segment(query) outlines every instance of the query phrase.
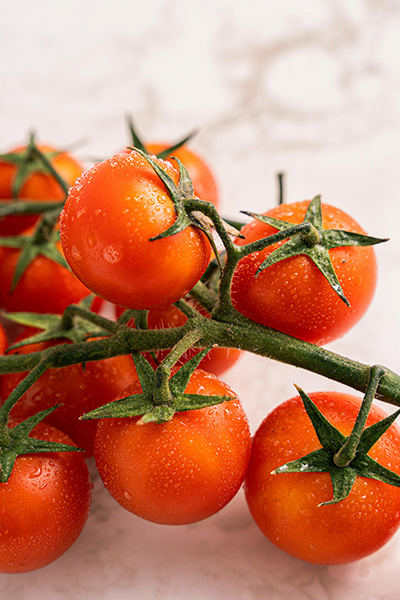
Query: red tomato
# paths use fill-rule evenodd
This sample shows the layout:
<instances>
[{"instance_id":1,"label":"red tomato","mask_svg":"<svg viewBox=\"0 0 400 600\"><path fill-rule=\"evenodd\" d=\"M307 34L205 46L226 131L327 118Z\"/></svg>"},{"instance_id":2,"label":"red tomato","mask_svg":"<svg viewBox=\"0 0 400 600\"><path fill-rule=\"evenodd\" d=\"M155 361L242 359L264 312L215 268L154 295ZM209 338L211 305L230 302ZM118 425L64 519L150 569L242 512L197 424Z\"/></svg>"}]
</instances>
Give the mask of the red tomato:
<instances>
[{"instance_id":1,"label":"red tomato","mask_svg":"<svg viewBox=\"0 0 400 600\"><path fill-rule=\"evenodd\" d=\"M172 303L187 293L199 280L209 263L211 247L204 233L193 225L178 234L162 239L151 241L149 240L168 229L177 220L174 205L163 183L145 158L136 152L119 154L95 166L84 174L71 189L61 217L61 238L66 258L76 275L96 294L112 303L136 309L147 309ZM168 162L157 160L159 164L174 181L178 182L179 174Z\"/></svg>"},{"instance_id":2,"label":"red tomato","mask_svg":"<svg viewBox=\"0 0 400 600\"><path fill-rule=\"evenodd\" d=\"M0 573L21 573L38 569L52 562L64 553L75 541L81 532L89 515L92 488L86 463L81 452L51 452L47 453L35 453L18 456L11 474L6 483L0 483ZM29 436L50 441L72 444L71 440L65 434L50 426L40 423Z\"/></svg>"},{"instance_id":3,"label":"red tomato","mask_svg":"<svg viewBox=\"0 0 400 600\"><path fill-rule=\"evenodd\" d=\"M65 197L65 193L59 184L52 175L40 172L35 172L27 177L20 190L18 198L25 201L31 200L37 202L63 200ZM63 152L53 157L49 157L51 164L68 185L72 185L84 170L83 166L73 157L68 152ZM13 182L17 172L16 166L0 159L0 200L13 200ZM0 218L0 234L1 236L18 234L36 221L38 217L32 216L9 216L11 217ZM52 146L46 145L39 145L38 147L43 154L57 152ZM19 147L12 150L11 153L16 154L26 149L26 147Z\"/></svg>"},{"instance_id":4,"label":"red tomato","mask_svg":"<svg viewBox=\"0 0 400 600\"><path fill-rule=\"evenodd\" d=\"M240 403L236 398L217 406L175 414L172 420L164 424L149 423L143 424L136 418L100 419L95 438L95 456L97 468L106 487L116 500L129 511L143 518L154 522L173 525L195 522L207 518L221 509L235 496L243 481L248 463L250 448L250 436L248 422ZM229 387L205 371L195 370L186 389L187 393L210 395L218 394L235 396ZM140 384L136 381L118 397L122 398L129 394L140 392Z\"/></svg>"},{"instance_id":5,"label":"red tomato","mask_svg":"<svg viewBox=\"0 0 400 600\"><path fill-rule=\"evenodd\" d=\"M232 300L236 308L247 317L259 323L315 344L325 344L340 337L352 327L363 315L371 302L376 284L377 268L374 250L371 246L356 246L336 247L329 251L333 266L345 295L349 301L350 308L339 297L313 262L305 255L300 255L283 260L267 268L256 279L255 274L258 268L265 259L282 242L250 255L241 260L235 273L232 286ZM341 210L322 203L322 215L324 229L345 230L363 234L364 232L354 220ZM282 204L264 214L295 224L303 221L309 202L305 201L288 204ZM245 239L236 241L240 246L275 233L276 229L255 220L241 228Z\"/></svg>"},{"instance_id":6,"label":"red tomato","mask_svg":"<svg viewBox=\"0 0 400 600\"><path fill-rule=\"evenodd\" d=\"M11 286L18 259L22 250L18 248L11 248L2 246L0 250L0 306L11 312L22 311L45 313L56 313L61 314L69 304L77 303L91 293L71 271L65 267L42 255L35 257L23 274L12 293ZM61 244L57 245L61 251Z\"/></svg>"},{"instance_id":7,"label":"red tomato","mask_svg":"<svg viewBox=\"0 0 400 600\"><path fill-rule=\"evenodd\" d=\"M180 160L186 168L192 181L195 195L202 200L208 201L218 207L219 201L218 188L216 179L211 170L204 160L195 152L185 145L169 154L168 159L172 156ZM156 155L169 147L169 145L164 143L152 143L146 145L146 150L151 154Z\"/></svg>"},{"instance_id":8,"label":"red tomato","mask_svg":"<svg viewBox=\"0 0 400 600\"><path fill-rule=\"evenodd\" d=\"M6 349L8 346L8 340L6 332L4 328L0 322L0 355L4 354Z\"/></svg>"},{"instance_id":9,"label":"red tomato","mask_svg":"<svg viewBox=\"0 0 400 600\"><path fill-rule=\"evenodd\" d=\"M400 524L400 489L385 483L358 476L347 499L336 504L321 506L317 504L332 500L333 490L329 473L301 473L271 474L273 470L320 448L320 444L300 397L295 397L277 407L263 422L254 436L250 461L245 483L246 497L251 513L257 524L270 541L289 554L311 563L332 564L346 563L360 559L376 551L390 539ZM326 418L346 436L350 434L360 407L360 399L350 395L334 392L323 392L309 395ZM372 448L368 454L382 465L400 475L400 431L397 426L392 426ZM372 425L386 416L380 409L372 407L366 426Z\"/></svg>"},{"instance_id":10,"label":"red tomato","mask_svg":"<svg viewBox=\"0 0 400 600\"><path fill-rule=\"evenodd\" d=\"M93 449L96 421L82 421L78 418L83 414L113 400L118 393L125 388L137 377L135 367L131 356L117 356L99 361L86 362L84 370L82 364L71 365L66 367L50 369L39 378L18 401L11 413L15 418L24 419L40 411L60 403L60 406L46 418L47 422L69 435L77 445L85 450L86 457L93 455ZM11 373L2 375L0 379L0 395L3 402L27 373ZM63 339L23 346L10 353L26 354L46 349L48 347L68 342ZM32 335L31 331L20 335L16 341Z\"/></svg>"},{"instance_id":11,"label":"red tomato","mask_svg":"<svg viewBox=\"0 0 400 600\"><path fill-rule=\"evenodd\" d=\"M223 373L236 363L242 353L239 349L216 347L211 350L200 362L199 368L218 376ZM158 329L181 326L186 322L187 318L176 306L172 305L167 307L150 310L148 314L148 325L149 329ZM193 348L186 352L179 363L182 365L201 350ZM154 353L160 363L165 358L170 350L159 350ZM207 312L192 300L191 303L204 315L209 316ZM124 309L120 307L116 307L116 311L117 319L121 315ZM134 327L134 321L130 321L129 325Z\"/></svg>"}]
</instances>

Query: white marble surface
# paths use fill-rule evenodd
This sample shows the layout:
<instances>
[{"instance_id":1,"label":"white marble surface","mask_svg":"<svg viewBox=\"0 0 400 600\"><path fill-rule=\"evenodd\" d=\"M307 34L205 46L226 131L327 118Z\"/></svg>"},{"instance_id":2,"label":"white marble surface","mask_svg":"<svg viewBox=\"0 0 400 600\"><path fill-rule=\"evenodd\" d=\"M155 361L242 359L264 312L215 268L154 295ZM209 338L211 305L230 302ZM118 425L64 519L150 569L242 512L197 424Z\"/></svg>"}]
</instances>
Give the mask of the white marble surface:
<instances>
[{"instance_id":1,"label":"white marble surface","mask_svg":"<svg viewBox=\"0 0 400 600\"><path fill-rule=\"evenodd\" d=\"M305 199L321 193L324 200L349 211L373 235L391 237L391 242L377 249L380 272L378 289L370 311L350 333L330 346L334 350L366 363L379 363L400 371L399 312L400 200L400 3L396 0L265 1L205 0L198 2L184 0L55 2L49 0L4 2L0 0L0 152L25 140L28 130L36 129L39 140L62 146L76 146L81 158L101 157L117 151L128 142L124 115L131 113L146 138L175 139L198 126L200 133L192 145L209 158L219 179L224 214L237 217L240 209L260 211L275 203L277 170L287 175L287 200ZM62 558L40 571L22 575L0 575L0 599L94 600L140 598L163 600L222 598L284 600L394 600L398 598L398 566L400 558L400 533L380 552L355 564L341 567L316 567L288 557L267 542L252 522L241 493L220 514L196 525L177 528L161 527L137 519L116 505L101 485L91 464L95 487L92 514L79 540ZM293 394L294 381L309 391L344 388L320 377L248 355L224 377L243 399L253 431L271 408Z\"/></svg>"}]
</instances>

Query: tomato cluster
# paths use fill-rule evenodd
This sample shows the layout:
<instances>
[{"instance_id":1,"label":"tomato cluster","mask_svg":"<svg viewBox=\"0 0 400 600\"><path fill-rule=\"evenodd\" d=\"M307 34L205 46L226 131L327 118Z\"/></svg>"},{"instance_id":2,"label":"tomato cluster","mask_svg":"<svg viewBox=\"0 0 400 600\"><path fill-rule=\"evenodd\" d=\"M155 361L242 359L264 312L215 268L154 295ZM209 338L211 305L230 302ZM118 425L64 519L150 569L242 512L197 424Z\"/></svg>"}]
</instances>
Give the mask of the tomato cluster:
<instances>
[{"instance_id":1,"label":"tomato cluster","mask_svg":"<svg viewBox=\"0 0 400 600\"><path fill-rule=\"evenodd\" d=\"M217 378L237 361L243 351L227 340L226 346L202 350L214 322L231 322L232 327L252 327L252 321L309 343L322 345L344 334L359 320L371 301L376 283L376 262L372 244L382 240L367 239L361 227L343 211L315 200L281 205L253 219L234 242L225 241L225 255L217 256L213 235L226 225L218 216L215 180L206 164L184 146L168 161L135 149L126 149L84 171L72 157L44 145L11 151L0 163L0 199L12 202L63 201L60 218L49 222L50 216L7 216L0 222L0 307L11 312L46 313L41 320L31 315L16 321L43 329L26 328L10 341L0 326L0 355L29 360L37 356L65 355L76 341L86 359L52 364L25 390L27 371L6 373L0 377L0 396L3 413L2 438L11 440L0 448L0 470L3 475L2 454L13 448L14 436L26 434L33 439L70 444L69 449L17 453L11 475L0 484L0 572L20 572L40 568L61 555L79 535L89 514L91 487L85 460L93 456L105 487L123 508L147 520L172 525L191 523L209 517L224 507L245 483L245 497L254 520L269 539L285 551L306 561L332 564L360 559L383 545L400 525L400 488L382 481L357 475L347 497L336 503L335 464L324 473L283 473L279 468L290 460L306 458L324 446L300 395L279 406L267 417L251 440L248 421L241 403L229 386ZM310 395L325 422L333 423L344 439L350 435L361 405L357 398L337 393ZM365 454L400 477L399 432L393 425ZM81 303L92 292L97 303L85 317L96 328L70 333L76 323L61 316L67 307ZM114 349L120 338L136 335L152 339L152 346L132 356ZM11 157L22 152L24 160L39 160L40 168L16 187L18 161ZM226 278L233 260L237 260L223 293L215 283L215 272ZM101 358L84 353L83 346L99 349L101 341L107 349ZM386 418L374 408L369 414L368 427ZM105 318L103 308L116 310L116 320ZM165 147L150 144L147 151L157 154ZM60 316L51 330L49 317ZM60 176L47 170L49 160ZM333 495L335 503L323 506ZM170 346L159 339L175 340Z\"/></svg>"}]
</instances>

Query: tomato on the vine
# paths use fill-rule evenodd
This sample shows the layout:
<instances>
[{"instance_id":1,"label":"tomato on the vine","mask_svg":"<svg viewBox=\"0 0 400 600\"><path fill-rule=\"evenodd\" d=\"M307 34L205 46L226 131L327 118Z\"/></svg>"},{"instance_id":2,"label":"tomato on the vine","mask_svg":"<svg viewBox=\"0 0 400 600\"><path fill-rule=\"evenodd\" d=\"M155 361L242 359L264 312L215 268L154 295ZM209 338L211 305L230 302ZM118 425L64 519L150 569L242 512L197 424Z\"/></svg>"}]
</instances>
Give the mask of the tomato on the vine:
<instances>
[{"instance_id":1,"label":"tomato on the vine","mask_svg":"<svg viewBox=\"0 0 400 600\"><path fill-rule=\"evenodd\" d=\"M175 157L183 163L187 170L192 181L195 195L201 199L210 202L218 207L219 203L219 197L216 179L210 168L203 158L199 154L195 152L186 145L184 145L169 154L167 158ZM151 154L156 155L168 148L168 145L164 143L150 143L146 145L146 150Z\"/></svg>"},{"instance_id":2,"label":"tomato on the vine","mask_svg":"<svg viewBox=\"0 0 400 600\"><path fill-rule=\"evenodd\" d=\"M156 240L151 239L163 233L176 222L175 206L163 182L146 159L134 150L130 153L123 152L96 165L82 175L71 189L60 219L61 240L66 258L73 271L94 293L115 304L135 309L146 309L170 304L186 294L199 280L209 263L211 252L211 246L204 233L197 227L190 225L178 233ZM168 162L157 159L157 163L177 185L180 173Z\"/></svg>"},{"instance_id":3,"label":"tomato on the vine","mask_svg":"<svg viewBox=\"0 0 400 600\"><path fill-rule=\"evenodd\" d=\"M118 393L125 388L137 377L135 368L131 355L113 357L97 361L90 361L84 365L76 364L61 368L49 369L32 385L18 401L12 410L11 415L17 419L25 419L40 411L59 404L57 408L46 417L46 421L67 434L79 447L84 449L87 457L93 455L93 448L96 425L95 421L83 421L79 419L82 414L113 400ZM25 377L28 373L11 373L0 376L0 395L2 404L21 380ZM64 338L40 343L26 345L10 351L10 354L28 354L68 342ZM28 335L32 335L32 331L28 330L19 335L14 342L19 342Z\"/></svg>"},{"instance_id":4,"label":"tomato on the vine","mask_svg":"<svg viewBox=\"0 0 400 600\"><path fill-rule=\"evenodd\" d=\"M297 396L280 405L262 422L253 439L251 456L245 482L245 494L251 513L260 529L270 541L289 554L312 563L339 564L358 560L376 551L390 539L400 525L400 488L369 478L357 476L349 495L336 504L317 506L332 499L332 486L330 474L323 472L271 473L276 469L290 461L306 456L321 446L301 399ZM357 417L361 401L352 395L335 392L321 392L308 395L330 423L345 436L349 435ZM373 445L368 454L380 464L400 475L400 431L395 424ZM367 422L368 426L381 420L386 416L379 408L372 407Z\"/></svg>"},{"instance_id":5,"label":"tomato on the vine","mask_svg":"<svg viewBox=\"0 0 400 600\"><path fill-rule=\"evenodd\" d=\"M18 456L8 481L0 484L0 573L21 573L38 569L52 562L69 549L81 532L89 515L92 486L90 482L88 468L81 452L51 452L26 454ZM68 436L50 425L39 423L31 433L30 437L73 445Z\"/></svg>"},{"instance_id":6,"label":"tomato on the vine","mask_svg":"<svg viewBox=\"0 0 400 600\"><path fill-rule=\"evenodd\" d=\"M65 196L65 192L52 174L43 171L39 168L28 175L18 191L18 201L26 201L41 202L63 200ZM68 186L72 185L85 169L70 153L58 151L53 146L41 144L37 146L41 152L47 156L51 164ZM15 197L13 190L14 184L18 169L16 165L4 159L0 159L0 200L7 200L12 201ZM37 220L37 216L8 216L0 219L0 236L16 235L31 225ZM9 153L17 155L27 151L27 145L12 149Z\"/></svg>"},{"instance_id":7,"label":"tomato on the vine","mask_svg":"<svg viewBox=\"0 0 400 600\"><path fill-rule=\"evenodd\" d=\"M206 395L229 395L233 399L211 407L176 413L170 421L165 423L143 423L136 417L99 419L95 440L95 457L97 468L106 487L115 499L127 510L143 518L154 522L172 525L191 523L207 518L222 509L234 496L242 484L246 472L250 451L250 433L247 419L240 403L230 388L211 374L199 369L194 372L186 389L186 393ZM136 381L121 394L119 399L141 391L140 383Z\"/></svg>"},{"instance_id":8,"label":"tomato on the vine","mask_svg":"<svg viewBox=\"0 0 400 600\"><path fill-rule=\"evenodd\" d=\"M68 268L43 255L38 255L30 262L12 291L12 283L21 253L21 248L9 247L0 245L0 307L12 312L23 311L45 313L56 313L61 314L69 304L77 303L92 293ZM29 228L23 235L29 236L33 231ZM57 246L62 253L61 245L58 241Z\"/></svg>"},{"instance_id":9,"label":"tomato on the vine","mask_svg":"<svg viewBox=\"0 0 400 600\"><path fill-rule=\"evenodd\" d=\"M222 374L237 362L242 354L241 350L234 348L214 347L201 361L198 367L218 376ZM147 323L149 329L158 329L183 326L187 318L174 304L166 307L148 310ZM186 352L177 364L182 364L198 353L201 349L193 348ZM165 358L170 350L157 350L155 353L156 359L160 362ZM193 300L188 301L205 316L209 316L206 310ZM124 309L121 307L116 307L116 314L117 318L121 315ZM130 321L129 325L134 327L134 321Z\"/></svg>"},{"instance_id":10,"label":"tomato on the vine","mask_svg":"<svg viewBox=\"0 0 400 600\"><path fill-rule=\"evenodd\" d=\"M335 272L350 306L346 304L332 288L324 276L309 257L303 254L287 258L268 267L256 276L256 272L266 257L285 242L279 242L259 252L252 253L241 260L234 274L232 285L232 300L236 308L247 317L259 323L312 343L325 344L340 337L358 321L368 308L375 290L377 275L376 257L372 246L341 246L332 248L329 253ZM322 221L324 229L343 230L363 234L363 230L351 217L341 210L322 203ZM279 205L264 215L295 224L302 223L310 202L305 201ZM254 219L240 230L246 238L236 240L240 246L276 233L276 228Z\"/></svg>"}]
</instances>

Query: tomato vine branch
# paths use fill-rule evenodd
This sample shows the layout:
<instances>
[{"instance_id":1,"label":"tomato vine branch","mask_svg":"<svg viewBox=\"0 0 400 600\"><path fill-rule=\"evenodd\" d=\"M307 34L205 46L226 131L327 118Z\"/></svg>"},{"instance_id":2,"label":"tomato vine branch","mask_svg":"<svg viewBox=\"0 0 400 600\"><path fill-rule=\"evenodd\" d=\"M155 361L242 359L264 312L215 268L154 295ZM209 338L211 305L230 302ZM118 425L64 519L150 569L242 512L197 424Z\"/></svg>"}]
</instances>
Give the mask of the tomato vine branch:
<instances>
[{"instance_id":1,"label":"tomato vine branch","mask_svg":"<svg viewBox=\"0 0 400 600\"><path fill-rule=\"evenodd\" d=\"M196 347L203 348L215 345L230 348L239 348L246 351L313 372L363 392L367 389L370 370L369 366L320 347L255 323L243 317L243 322L237 323L219 321L213 318L200 320L201 336L196 343ZM152 330L135 330L121 323L110 337L72 344L66 344L27 354L0 356L0 373L21 372L34 369L42 359L51 355L51 367L60 367L97 360L130 353L173 348L191 329L190 319L181 327ZM385 367L384 372L377 389L376 397L393 405L400 406L400 376ZM98 320L91 312L89 318Z\"/></svg>"}]
</instances>

